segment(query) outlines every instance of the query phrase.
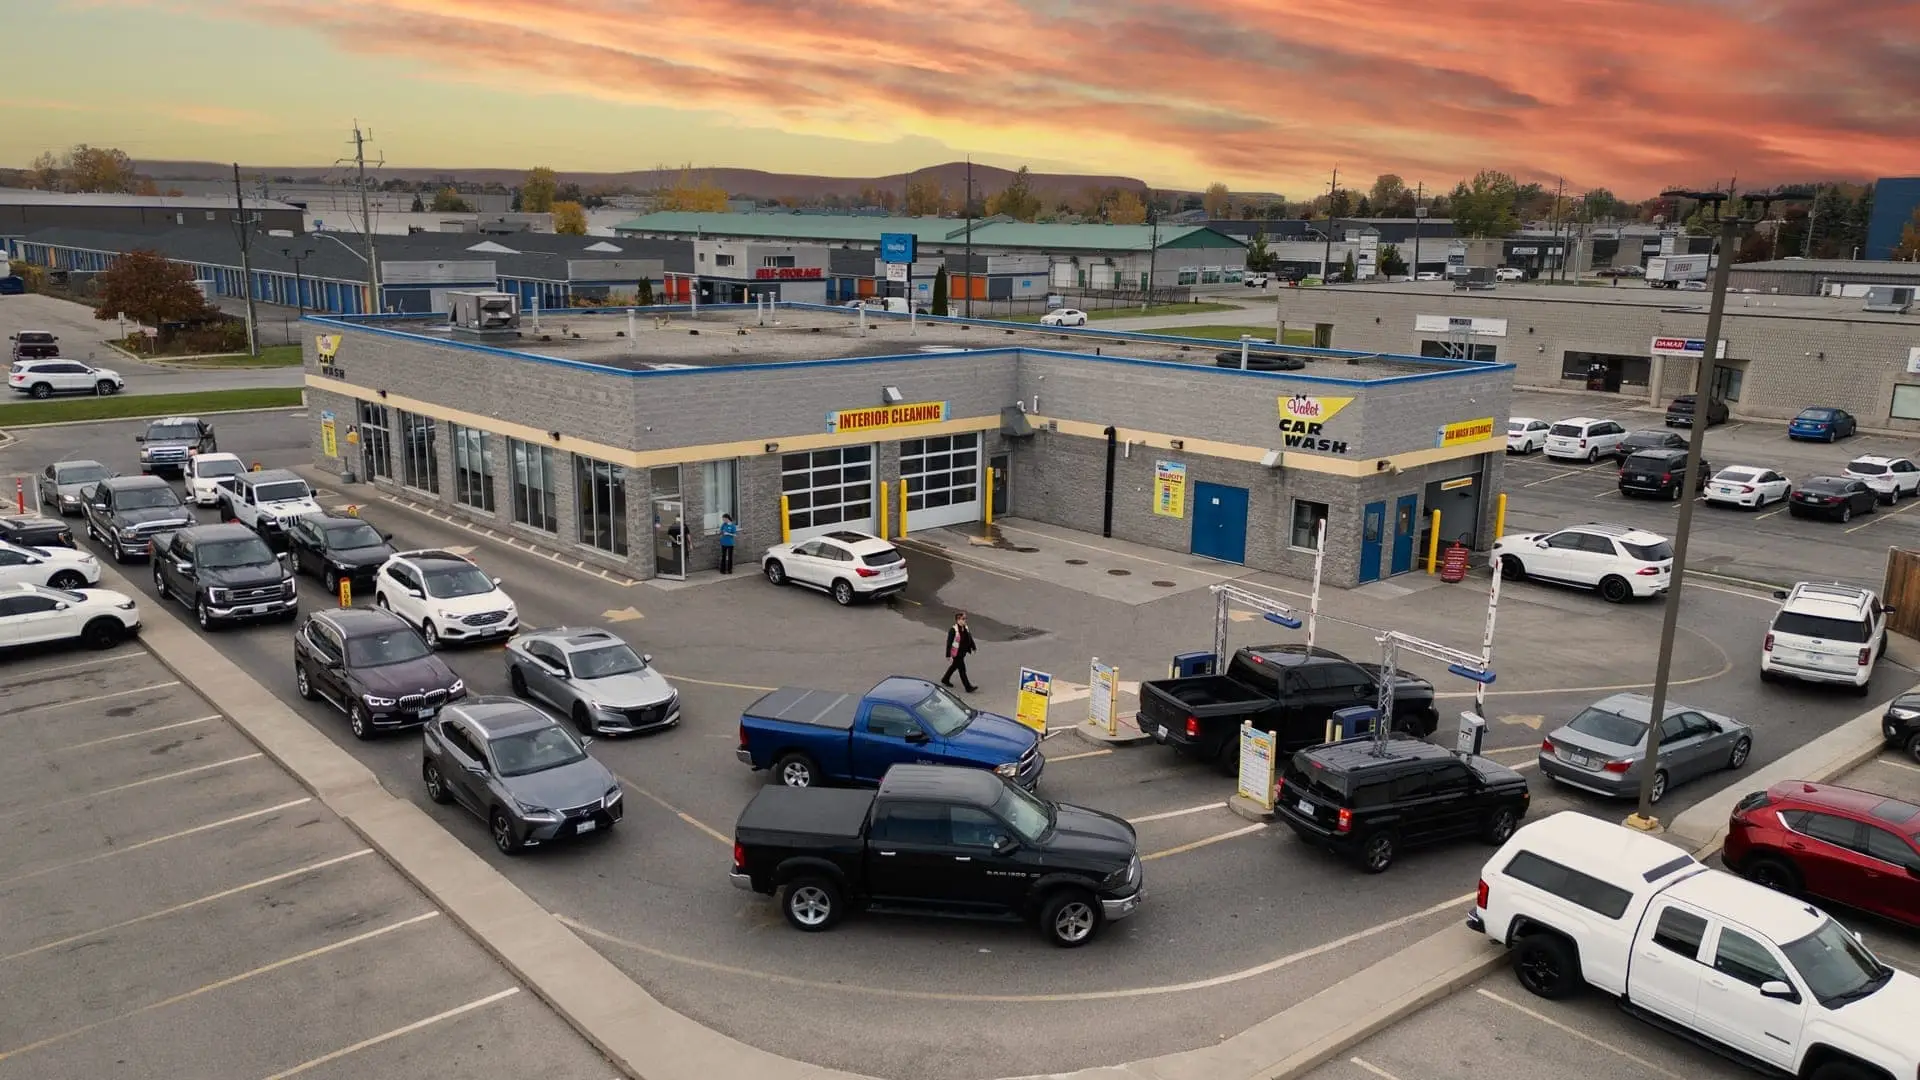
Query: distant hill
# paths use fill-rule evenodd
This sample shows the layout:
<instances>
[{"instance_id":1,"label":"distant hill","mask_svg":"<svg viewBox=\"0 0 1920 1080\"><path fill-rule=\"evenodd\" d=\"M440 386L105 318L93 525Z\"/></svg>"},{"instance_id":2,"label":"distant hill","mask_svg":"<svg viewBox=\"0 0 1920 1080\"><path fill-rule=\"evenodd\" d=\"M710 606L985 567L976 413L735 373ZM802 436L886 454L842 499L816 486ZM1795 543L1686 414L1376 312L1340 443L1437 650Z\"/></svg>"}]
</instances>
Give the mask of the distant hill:
<instances>
[{"instance_id":1,"label":"distant hill","mask_svg":"<svg viewBox=\"0 0 1920 1080\"><path fill-rule=\"evenodd\" d=\"M835 177L731 168L695 168L694 173L737 197L818 199L830 195L855 198L866 188L903 192L910 175L899 173L874 177ZM521 183L527 170L496 168L447 169L386 167L378 171L381 179L427 183L500 184L511 188ZM559 171L560 183L577 183L583 188L629 189L638 192L669 186L679 179L680 168L614 172ZM1137 178L1106 175L1034 173L1031 180L1037 193L1071 195L1090 187L1147 190L1149 186ZM170 180L230 180L232 165L190 161L139 160L135 169L159 182ZM341 176L342 169L308 165L304 166L242 166L245 174L302 181ZM910 178L932 180L957 195L964 191L967 166L965 162L951 162L914 171ZM978 164L972 165L975 193L994 193L1005 187L1014 174L1012 170Z\"/></svg>"}]
</instances>

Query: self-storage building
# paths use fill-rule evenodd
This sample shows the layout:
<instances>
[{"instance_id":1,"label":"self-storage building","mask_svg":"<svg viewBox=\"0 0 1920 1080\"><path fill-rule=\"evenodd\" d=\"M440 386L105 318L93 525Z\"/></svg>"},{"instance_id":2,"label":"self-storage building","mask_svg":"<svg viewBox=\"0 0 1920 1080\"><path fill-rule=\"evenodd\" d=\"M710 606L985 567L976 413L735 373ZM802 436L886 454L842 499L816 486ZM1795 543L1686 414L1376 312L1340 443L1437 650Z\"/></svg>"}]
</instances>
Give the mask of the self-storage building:
<instances>
[{"instance_id":1,"label":"self-storage building","mask_svg":"<svg viewBox=\"0 0 1920 1080\"><path fill-rule=\"evenodd\" d=\"M683 575L715 566L722 514L739 522L745 557L776 541L850 528L891 536L1020 518L1307 577L1324 523L1326 582L1347 585L1416 570L1437 539L1484 547L1492 541L1512 368L1493 362L1249 346L1244 370L1238 345L1167 337L901 316L784 304L579 313L477 337L425 318L312 317L304 348L313 449L320 467L635 577Z\"/></svg>"}]
</instances>

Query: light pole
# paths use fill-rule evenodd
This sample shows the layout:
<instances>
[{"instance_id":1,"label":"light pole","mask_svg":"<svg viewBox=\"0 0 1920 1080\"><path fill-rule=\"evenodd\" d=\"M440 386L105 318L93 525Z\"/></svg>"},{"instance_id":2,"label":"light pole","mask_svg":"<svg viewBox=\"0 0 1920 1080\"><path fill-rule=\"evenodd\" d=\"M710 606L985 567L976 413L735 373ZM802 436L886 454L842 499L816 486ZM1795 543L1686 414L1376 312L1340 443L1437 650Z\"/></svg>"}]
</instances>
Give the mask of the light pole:
<instances>
[{"instance_id":1,"label":"light pole","mask_svg":"<svg viewBox=\"0 0 1920 1080\"><path fill-rule=\"evenodd\" d=\"M1665 604L1642 768L1637 811L1625 821L1629 827L1654 832L1662 826L1653 813L1655 779L1659 772L1660 726L1664 718L1671 672L1672 654L1682 596L1693 511L1697 501L1693 492L1702 466L1704 442L1709 425L1697 421L1693 428L1681 481L1683 495L1678 512L1671 577ZM1713 277L1711 299L1696 379L1695 393L1696 411L1709 409L1731 265L1741 227L1753 223L1733 215L1721 216L1722 206L1734 197L1732 191L1669 190L1661 193L1663 197L1694 200L1710 205L1712 218L1721 225L1717 265ZM1778 189L1745 196L1749 208L1757 202L1761 219L1765 217L1772 202L1805 199L1810 195L1802 189Z\"/></svg>"},{"instance_id":2,"label":"light pole","mask_svg":"<svg viewBox=\"0 0 1920 1080\"><path fill-rule=\"evenodd\" d=\"M295 289L298 316L304 316L304 289L301 271L301 262L314 254L314 249L305 247L300 254L295 255L291 247L282 247L282 255L290 259L293 264L296 282Z\"/></svg>"}]
</instances>

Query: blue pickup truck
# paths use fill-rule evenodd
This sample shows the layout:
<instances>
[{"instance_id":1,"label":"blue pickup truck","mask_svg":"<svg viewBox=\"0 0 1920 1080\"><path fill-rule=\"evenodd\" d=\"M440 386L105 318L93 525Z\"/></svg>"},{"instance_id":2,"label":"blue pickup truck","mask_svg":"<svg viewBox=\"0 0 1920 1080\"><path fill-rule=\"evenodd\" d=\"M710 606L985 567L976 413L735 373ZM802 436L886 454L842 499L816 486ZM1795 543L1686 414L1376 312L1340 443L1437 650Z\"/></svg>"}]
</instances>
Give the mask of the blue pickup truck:
<instances>
[{"instance_id":1,"label":"blue pickup truck","mask_svg":"<svg viewBox=\"0 0 1920 1080\"><path fill-rule=\"evenodd\" d=\"M737 758L757 770L769 770L787 787L806 787L829 782L877 785L893 764L949 765L988 769L1032 791L1045 765L1037 732L1009 718L973 709L947 690L927 680L894 675L883 680L865 695L785 687L760 697L741 717Z\"/></svg>"}]
</instances>

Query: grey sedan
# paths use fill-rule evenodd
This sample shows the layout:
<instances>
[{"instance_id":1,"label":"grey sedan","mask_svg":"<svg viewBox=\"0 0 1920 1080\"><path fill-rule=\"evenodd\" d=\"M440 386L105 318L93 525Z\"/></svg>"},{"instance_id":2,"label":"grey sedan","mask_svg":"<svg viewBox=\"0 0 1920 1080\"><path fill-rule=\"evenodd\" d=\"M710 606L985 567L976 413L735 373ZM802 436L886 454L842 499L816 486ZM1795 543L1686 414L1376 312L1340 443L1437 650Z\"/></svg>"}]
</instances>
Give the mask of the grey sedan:
<instances>
[{"instance_id":1,"label":"grey sedan","mask_svg":"<svg viewBox=\"0 0 1920 1080\"><path fill-rule=\"evenodd\" d=\"M44 467L38 481L38 500L41 506L51 508L63 517L81 514L85 489L114 474L98 461L80 459L56 462Z\"/></svg>"},{"instance_id":2,"label":"grey sedan","mask_svg":"<svg viewBox=\"0 0 1920 1080\"><path fill-rule=\"evenodd\" d=\"M424 727L423 779L432 802L460 804L486 821L496 846L505 854L518 854L522 849L612 828L624 815L623 789L613 773L585 751L592 739L577 739L562 725L532 705L504 696L483 696L448 707Z\"/></svg>"},{"instance_id":3,"label":"grey sedan","mask_svg":"<svg viewBox=\"0 0 1920 1080\"><path fill-rule=\"evenodd\" d=\"M1565 784L1606 796L1637 797L1646 765L1646 741L1652 702L1645 694L1615 694L1584 709L1569 723L1549 733L1538 754L1538 766L1545 776ZM1669 701L1661 725L1657 767L1652 783L1651 801L1660 802L1671 787L1715 771L1742 768L1752 752L1752 734L1749 726L1733 718Z\"/></svg>"},{"instance_id":4,"label":"grey sedan","mask_svg":"<svg viewBox=\"0 0 1920 1080\"><path fill-rule=\"evenodd\" d=\"M508 641L506 651L509 682L516 696L544 702L571 719L583 734L629 734L677 726L682 716L677 692L651 664L651 656L638 654L618 636L604 629L565 627L525 632Z\"/></svg>"}]
</instances>

